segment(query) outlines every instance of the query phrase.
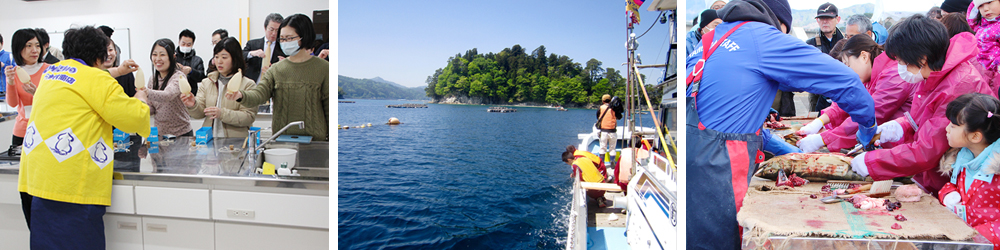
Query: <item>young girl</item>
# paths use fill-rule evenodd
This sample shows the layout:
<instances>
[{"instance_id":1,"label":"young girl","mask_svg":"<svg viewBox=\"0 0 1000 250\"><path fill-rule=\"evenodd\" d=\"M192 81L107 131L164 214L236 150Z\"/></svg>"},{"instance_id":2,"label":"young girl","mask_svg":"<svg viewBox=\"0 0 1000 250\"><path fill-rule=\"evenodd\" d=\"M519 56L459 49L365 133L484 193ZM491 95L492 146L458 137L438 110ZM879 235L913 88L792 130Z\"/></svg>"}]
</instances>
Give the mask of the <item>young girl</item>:
<instances>
[{"instance_id":1,"label":"young girl","mask_svg":"<svg viewBox=\"0 0 1000 250\"><path fill-rule=\"evenodd\" d=\"M945 154L941 161L940 171L945 175L950 174L951 179L939 192L940 202L951 210L993 243L995 249L1000 247L1000 176L994 176L1000 168L1000 143L995 143L1000 136L1000 100L991 96L979 93L970 93L960 96L948 104L945 114L951 123L946 127L946 134L949 146L956 148Z\"/></svg>"},{"instance_id":2,"label":"young girl","mask_svg":"<svg viewBox=\"0 0 1000 250\"><path fill-rule=\"evenodd\" d=\"M974 0L968 8L968 12L967 20L975 34L979 51L977 59L989 72L996 74L998 66L1000 63L1000 20L996 20L1000 13L1000 1L990 0Z\"/></svg>"}]
</instances>

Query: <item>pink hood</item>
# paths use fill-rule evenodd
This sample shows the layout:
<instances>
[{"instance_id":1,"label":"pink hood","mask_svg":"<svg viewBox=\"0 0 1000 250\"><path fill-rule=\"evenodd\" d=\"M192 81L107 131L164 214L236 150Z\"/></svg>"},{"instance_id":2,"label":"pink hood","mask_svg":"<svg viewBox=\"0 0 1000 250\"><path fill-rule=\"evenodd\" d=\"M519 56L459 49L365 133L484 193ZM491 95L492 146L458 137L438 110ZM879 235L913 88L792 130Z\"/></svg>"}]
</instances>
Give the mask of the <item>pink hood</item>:
<instances>
[{"instance_id":1,"label":"pink hood","mask_svg":"<svg viewBox=\"0 0 1000 250\"><path fill-rule=\"evenodd\" d=\"M905 133L902 140L907 143L888 149L870 151L865 156L865 162L872 177L876 180L884 180L898 177L914 175L914 180L921 184L934 195L949 179L936 172L940 158L949 148L944 129L950 122L944 115L948 103L963 94L975 92L996 96L977 68L976 56L979 52L973 35L969 33L961 33L951 38L945 63L941 71L932 72L928 79L918 84L910 113L920 129L915 130L905 118L894 119L903 127Z\"/></svg>"},{"instance_id":2,"label":"pink hood","mask_svg":"<svg viewBox=\"0 0 1000 250\"><path fill-rule=\"evenodd\" d=\"M935 89L940 84L957 69L964 69L961 71L967 71L968 67L959 67L968 62L976 62L977 56L980 52L976 45L976 38L970 33L964 32L954 36L950 40L950 44L948 49L946 61L941 71L932 72L928 78L918 86L918 91ZM967 65L973 70L979 73L974 65Z\"/></svg>"}]
</instances>

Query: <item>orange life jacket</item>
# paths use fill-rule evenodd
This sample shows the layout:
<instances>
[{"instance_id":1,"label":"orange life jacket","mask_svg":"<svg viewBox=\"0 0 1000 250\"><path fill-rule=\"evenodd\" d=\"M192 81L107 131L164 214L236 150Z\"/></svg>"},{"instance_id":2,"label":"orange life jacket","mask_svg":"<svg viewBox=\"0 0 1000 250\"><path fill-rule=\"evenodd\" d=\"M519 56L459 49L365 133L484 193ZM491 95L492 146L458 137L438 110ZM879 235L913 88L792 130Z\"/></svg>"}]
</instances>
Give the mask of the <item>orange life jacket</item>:
<instances>
[{"instance_id":1,"label":"orange life jacket","mask_svg":"<svg viewBox=\"0 0 1000 250\"><path fill-rule=\"evenodd\" d=\"M603 119L600 122L600 129L615 129L617 124L617 119L615 116L615 111L610 109L610 104L602 104L599 109L603 117L598 117Z\"/></svg>"}]
</instances>

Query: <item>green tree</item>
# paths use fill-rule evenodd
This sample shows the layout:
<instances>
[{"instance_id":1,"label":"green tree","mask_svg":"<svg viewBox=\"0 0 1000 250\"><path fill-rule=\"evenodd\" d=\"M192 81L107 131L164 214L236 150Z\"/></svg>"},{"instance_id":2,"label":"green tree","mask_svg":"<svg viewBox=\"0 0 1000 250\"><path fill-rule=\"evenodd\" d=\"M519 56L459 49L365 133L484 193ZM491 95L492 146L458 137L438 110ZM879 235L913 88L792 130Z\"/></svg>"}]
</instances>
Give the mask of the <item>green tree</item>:
<instances>
[{"instance_id":1,"label":"green tree","mask_svg":"<svg viewBox=\"0 0 1000 250\"><path fill-rule=\"evenodd\" d=\"M532 51L532 57L536 62L537 68L533 71L544 76L548 74L548 60L546 56L546 49L544 45L540 45L539 47Z\"/></svg>"},{"instance_id":2,"label":"green tree","mask_svg":"<svg viewBox=\"0 0 1000 250\"><path fill-rule=\"evenodd\" d=\"M535 75L532 79L532 100L539 102L547 102L546 98L549 87L550 80L547 76L539 75Z\"/></svg>"},{"instance_id":3,"label":"green tree","mask_svg":"<svg viewBox=\"0 0 1000 250\"><path fill-rule=\"evenodd\" d=\"M583 79L584 89L591 90L592 86L596 84L596 83L605 76L603 76L604 70L600 67L602 67L602 63L596 59L592 58L586 62L586 65L583 70Z\"/></svg>"},{"instance_id":4,"label":"green tree","mask_svg":"<svg viewBox=\"0 0 1000 250\"><path fill-rule=\"evenodd\" d=\"M428 97L438 100L447 96L460 96L481 97L485 103L505 103L540 102L558 104L579 104L596 103L604 93L615 93L624 89L623 78L620 73L612 68L606 70L601 68L602 63L595 59L588 60L586 68L565 55L549 54L544 46L540 46L527 54L521 46L516 44L497 53L489 52L482 55L474 48L448 58L447 65L437 70L426 79L427 86L424 91Z\"/></svg>"},{"instance_id":5,"label":"green tree","mask_svg":"<svg viewBox=\"0 0 1000 250\"><path fill-rule=\"evenodd\" d=\"M428 85L425 89L426 96L430 97L433 99L438 99L442 95L438 95L435 90L437 84L438 78L442 73L442 68L438 68L433 75L429 76L428 77L424 82Z\"/></svg>"},{"instance_id":6,"label":"green tree","mask_svg":"<svg viewBox=\"0 0 1000 250\"><path fill-rule=\"evenodd\" d=\"M601 100L600 98L605 94L611 94L611 90L608 85L609 81L608 79L601 79L592 89L592 93L589 102L594 103L600 102Z\"/></svg>"}]
</instances>

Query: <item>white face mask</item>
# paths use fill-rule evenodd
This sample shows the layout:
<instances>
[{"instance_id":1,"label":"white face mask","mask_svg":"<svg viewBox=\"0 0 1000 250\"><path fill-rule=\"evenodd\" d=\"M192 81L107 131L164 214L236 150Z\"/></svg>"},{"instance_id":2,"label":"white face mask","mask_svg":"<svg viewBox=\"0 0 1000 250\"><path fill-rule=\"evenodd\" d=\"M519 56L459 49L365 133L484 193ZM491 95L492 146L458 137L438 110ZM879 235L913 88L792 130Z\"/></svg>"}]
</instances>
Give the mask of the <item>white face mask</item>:
<instances>
[{"instance_id":1,"label":"white face mask","mask_svg":"<svg viewBox=\"0 0 1000 250\"><path fill-rule=\"evenodd\" d=\"M924 80L922 74L916 74L912 73L907 70L907 65L903 64L898 64L898 72L901 78L902 79L907 82L915 84L920 82Z\"/></svg>"},{"instance_id":2,"label":"white face mask","mask_svg":"<svg viewBox=\"0 0 1000 250\"><path fill-rule=\"evenodd\" d=\"M285 55L289 57L293 56L299 52L299 46L298 41L290 41L288 42L280 43L282 50Z\"/></svg>"},{"instance_id":3,"label":"white face mask","mask_svg":"<svg viewBox=\"0 0 1000 250\"><path fill-rule=\"evenodd\" d=\"M193 50L193 47L187 47L181 46L179 50L181 51L179 52L186 53L184 54L189 53Z\"/></svg>"}]
</instances>

